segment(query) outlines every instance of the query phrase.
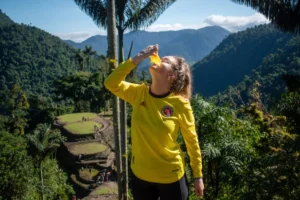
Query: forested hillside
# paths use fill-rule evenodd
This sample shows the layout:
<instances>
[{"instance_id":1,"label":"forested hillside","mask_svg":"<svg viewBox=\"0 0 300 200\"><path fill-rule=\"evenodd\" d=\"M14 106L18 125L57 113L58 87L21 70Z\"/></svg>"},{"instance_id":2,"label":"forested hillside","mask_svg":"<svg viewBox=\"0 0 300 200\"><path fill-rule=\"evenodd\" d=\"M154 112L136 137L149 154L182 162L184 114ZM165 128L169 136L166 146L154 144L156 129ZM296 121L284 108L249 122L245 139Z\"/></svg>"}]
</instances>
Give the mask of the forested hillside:
<instances>
[{"instance_id":1,"label":"forested hillside","mask_svg":"<svg viewBox=\"0 0 300 200\"><path fill-rule=\"evenodd\" d=\"M184 57L187 61L191 62L195 62L199 60L210 53L230 32L226 30L221 27L215 26L210 26L212 27L207 27L196 30L188 29L176 31L149 32L145 31L140 31L128 33L124 35L124 51L126 56L128 54L131 42L133 42L132 56L147 46L151 44L159 44L160 48L160 56L171 55L175 55ZM69 44L77 48L84 48L85 45L90 45L100 54L106 55L107 43L106 36L97 35L89 38L81 43L75 43L72 41L65 41Z\"/></svg>"},{"instance_id":2,"label":"forested hillside","mask_svg":"<svg viewBox=\"0 0 300 200\"><path fill-rule=\"evenodd\" d=\"M75 70L75 66L74 59L75 49L58 38L38 28L26 25L13 23L8 26L0 26L0 90L11 87L14 84L19 84L25 91L40 94L46 94L52 89L52 80L56 79L64 75L69 74ZM0 16L0 24L3 24L9 18L2 13Z\"/></svg>"},{"instance_id":3,"label":"forested hillside","mask_svg":"<svg viewBox=\"0 0 300 200\"><path fill-rule=\"evenodd\" d=\"M100 132L109 124L117 123L111 115L112 105L112 95L102 84L110 72L107 59L102 56L97 56L91 47L85 46L83 51L74 49L63 41L35 27L13 23L6 15L0 12L0 199L56 199L67 200L75 197L83 199L82 188L87 193L95 191L92 195L106 191L105 199L109 193L115 195L116 191L98 187L100 170L94 170L92 166L102 166L102 161L112 163L114 156L110 159L89 152L96 150L95 146L80 146L86 142L104 142L104 132ZM195 121L195 130L198 135L202 158L202 168L204 179L206 200L258 199L259 200L270 199L274 200L299 199L300 191L300 36L280 32L270 25L263 25L240 32L231 34L206 57L193 66L195 90L212 99L204 99L201 95L195 94L190 101ZM200 36L195 32L200 31L186 30L185 37L163 33L165 37L160 37L158 32L155 38L146 32L142 32L138 35L131 35L134 40L134 51L138 51L150 44L160 44L160 57L167 53L165 46L171 47L170 54L181 55L180 51L191 54L203 51L200 41L218 44L217 38L212 38L212 31ZM189 200L200 199L195 195L193 174L183 135L179 133L177 140L185 156L186 178L189 184ZM72 138L58 122L78 123L73 132L73 140L67 141ZM128 104L127 129L130 135L132 107ZM129 153L122 156L132 158L131 135L127 141ZM110 121L95 126L94 120L99 120L100 116ZM134 78L136 82L151 82L145 76ZM62 158L68 165L62 169L57 158ZM78 153L66 154L62 153L64 149L74 149ZM87 129L89 133L77 133L75 129ZM114 135L111 125L106 134L110 136ZM147 36L148 41L140 40L143 34ZM99 44L96 36L89 40ZM115 141L110 138L109 147ZM100 114L98 118L89 118ZM106 45L106 38L101 45ZM167 43L159 43L169 39Z\"/></svg>"},{"instance_id":4,"label":"forested hillside","mask_svg":"<svg viewBox=\"0 0 300 200\"><path fill-rule=\"evenodd\" d=\"M234 102L234 106L243 104L248 103L251 98L252 94L253 87L255 82L259 87L260 92L261 92L260 96L264 103L270 107L274 105L276 101L278 101L280 97L283 93L287 92L286 87L286 83L295 82L300 82L299 78L300 76L300 36L294 36L287 41L283 46L276 51L264 57L262 63L250 74L243 79L239 84L230 86L221 94L214 97L219 105L226 104L230 102ZM294 88L295 86L291 84L290 88Z\"/></svg>"},{"instance_id":5,"label":"forested hillside","mask_svg":"<svg viewBox=\"0 0 300 200\"><path fill-rule=\"evenodd\" d=\"M7 25L10 25L14 23L8 16L3 13L1 9L0 10L0 27Z\"/></svg>"},{"instance_id":6,"label":"forested hillside","mask_svg":"<svg viewBox=\"0 0 300 200\"><path fill-rule=\"evenodd\" d=\"M297 61L299 58L299 37L288 33L284 33L276 29L271 25L261 25L256 27L248 29L244 31L229 35L222 43L205 58L194 65L194 77L196 81L194 82L195 92L199 92L206 97L214 95L225 90L231 85L233 86L238 84L244 79L245 75L250 76L254 75L253 70L259 71L260 76L264 76L268 83L264 86L277 84L278 78L271 77L267 78L267 76L273 76L276 72L276 77L279 77L280 74L287 73L299 69L299 65L297 65ZM281 81L281 87L283 87L283 81Z\"/></svg>"}]
</instances>

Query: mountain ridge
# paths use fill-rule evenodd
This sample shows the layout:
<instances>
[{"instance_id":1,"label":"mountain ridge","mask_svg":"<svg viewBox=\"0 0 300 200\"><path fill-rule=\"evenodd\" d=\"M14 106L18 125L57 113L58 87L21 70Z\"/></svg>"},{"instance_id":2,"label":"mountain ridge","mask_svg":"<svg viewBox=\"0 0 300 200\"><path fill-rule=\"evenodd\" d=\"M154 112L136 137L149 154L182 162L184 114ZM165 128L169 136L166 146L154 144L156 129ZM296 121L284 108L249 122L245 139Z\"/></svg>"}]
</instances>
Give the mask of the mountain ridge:
<instances>
[{"instance_id":1,"label":"mountain ridge","mask_svg":"<svg viewBox=\"0 0 300 200\"><path fill-rule=\"evenodd\" d=\"M216 47L230 32L223 28L218 26L211 26L195 30L196 29L186 29L175 31L164 31L156 32L140 31L136 31L124 34L124 54L126 58L127 56L131 42L132 40L133 42L132 56L147 46L151 44L159 44L160 48L160 56L175 55L183 57L190 62L195 62L200 60ZM76 48L80 48L82 49L87 45L91 46L100 54L106 55L107 43L106 36L98 35L97 36L93 36L80 43L76 43L70 40L65 40L65 42L71 45Z\"/></svg>"},{"instance_id":2,"label":"mountain ridge","mask_svg":"<svg viewBox=\"0 0 300 200\"><path fill-rule=\"evenodd\" d=\"M278 49L284 49L287 43L294 37L292 34L279 31L274 26L269 24L270 25L261 25L236 33L231 34L225 39L207 56L193 65L193 71L194 77L197 77L197 81L194 82L194 86L195 92L207 97L215 95L226 90L230 86L239 84L243 80L246 75L249 76L253 74L253 70L257 69L264 65L265 60L271 55L278 51Z\"/></svg>"},{"instance_id":3,"label":"mountain ridge","mask_svg":"<svg viewBox=\"0 0 300 200\"><path fill-rule=\"evenodd\" d=\"M18 84L27 92L44 95L49 94L52 89L53 80L68 74L73 73L76 69L74 58L76 50L59 38L38 28L27 25L15 23L8 26L0 26L0 92L12 87L14 84ZM0 15L0 24L2 19Z\"/></svg>"},{"instance_id":4,"label":"mountain ridge","mask_svg":"<svg viewBox=\"0 0 300 200\"><path fill-rule=\"evenodd\" d=\"M9 18L11 17L8 17L0 8L0 27L7 25L11 25L16 23L14 21Z\"/></svg>"}]
</instances>

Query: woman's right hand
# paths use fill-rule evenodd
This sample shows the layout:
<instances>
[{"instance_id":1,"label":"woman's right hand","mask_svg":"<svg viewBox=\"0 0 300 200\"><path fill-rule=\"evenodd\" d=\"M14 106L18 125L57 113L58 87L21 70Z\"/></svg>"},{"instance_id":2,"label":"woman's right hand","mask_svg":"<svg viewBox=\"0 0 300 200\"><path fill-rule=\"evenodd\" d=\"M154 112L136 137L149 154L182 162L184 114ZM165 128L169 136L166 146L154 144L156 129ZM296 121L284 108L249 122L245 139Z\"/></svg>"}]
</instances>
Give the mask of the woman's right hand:
<instances>
[{"instance_id":1,"label":"woman's right hand","mask_svg":"<svg viewBox=\"0 0 300 200\"><path fill-rule=\"evenodd\" d=\"M138 64L143 60L149 57L150 56L155 55L153 54L157 53L159 47L157 43L156 45L150 45L144 49L135 56L132 59L133 63L136 65Z\"/></svg>"}]
</instances>

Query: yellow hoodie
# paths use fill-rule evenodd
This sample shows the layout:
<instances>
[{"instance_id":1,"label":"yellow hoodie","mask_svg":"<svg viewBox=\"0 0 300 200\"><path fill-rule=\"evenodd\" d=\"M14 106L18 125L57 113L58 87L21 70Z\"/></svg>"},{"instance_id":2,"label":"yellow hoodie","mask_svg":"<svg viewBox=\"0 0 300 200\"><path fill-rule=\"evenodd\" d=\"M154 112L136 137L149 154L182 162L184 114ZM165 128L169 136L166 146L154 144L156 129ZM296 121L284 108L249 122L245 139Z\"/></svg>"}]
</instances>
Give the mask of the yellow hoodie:
<instances>
[{"instance_id":1,"label":"yellow hoodie","mask_svg":"<svg viewBox=\"0 0 300 200\"><path fill-rule=\"evenodd\" d=\"M185 174L184 156L180 148L180 145L176 142L180 129L184 138L190 159L194 178L202 177L202 162L198 139L195 127L193 112L189 101L180 96L171 93L163 97L154 95L146 84L135 84L123 81L125 78L135 66L131 59L129 59L118 66L106 79L104 83L107 89L117 96L131 104L133 108L131 129L132 145L132 153L131 168L134 174L139 178L146 181L160 183L172 183L177 181Z\"/></svg>"}]
</instances>

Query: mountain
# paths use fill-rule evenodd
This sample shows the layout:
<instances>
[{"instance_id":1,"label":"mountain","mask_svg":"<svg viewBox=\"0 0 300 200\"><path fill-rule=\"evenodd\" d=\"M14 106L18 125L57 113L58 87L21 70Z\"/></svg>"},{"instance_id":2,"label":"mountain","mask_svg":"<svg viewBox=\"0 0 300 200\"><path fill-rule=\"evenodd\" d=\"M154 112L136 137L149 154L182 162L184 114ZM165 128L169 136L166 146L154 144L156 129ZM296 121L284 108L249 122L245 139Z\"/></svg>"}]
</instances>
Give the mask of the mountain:
<instances>
[{"instance_id":1,"label":"mountain","mask_svg":"<svg viewBox=\"0 0 300 200\"><path fill-rule=\"evenodd\" d=\"M279 47L275 52L271 53L264 57L262 63L249 74L245 76L243 80L237 84L230 86L223 92L211 97L218 105L231 105L236 106L249 103L253 98L253 94L258 94L263 103L270 108L277 104L279 99L281 98L284 93L288 92L287 87L291 93L299 90L300 76L300 35L295 35L285 34L286 38L278 38L277 41L282 40L287 42ZM254 92L256 86L259 92L259 93ZM289 102L292 103L292 102L289 98Z\"/></svg>"},{"instance_id":2,"label":"mountain","mask_svg":"<svg viewBox=\"0 0 300 200\"><path fill-rule=\"evenodd\" d=\"M146 47L151 44L159 44L160 48L159 52L160 56L171 55L175 55L184 57L187 61L191 62L195 62L201 59L205 56L209 54L230 32L220 27L216 26L210 26L212 27L207 27L196 30L190 29L175 31L152 32L142 31L137 31L124 34L124 47L125 57L127 57L129 50L131 42L133 41L132 55L134 55ZM75 43L69 40L66 42L76 48L84 48L86 44L91 46L100 54L106 55L107 45L107 40L106 36L97 35L89 38L81 43Z\"/></svg>"},{"instance_id":3,"label":"mountain","mask_svg":"<svg viewBox=\"0 0 300 200\"><path fill-rule=\"evenodd\" d=\"M289 49L289 42L297 36L291 34L282 32L278 30L271 25L260 25L241 32L231 34L225 39L206 57L193 65L193 75L195 80L194 85L195 92L207 97L214 95L227 89L229 85L233 86L238 84L244 79L245 75L249 76L253 76L253 70L261 68L269 57L281 50L285 48L288 53ZM264 74L268 69L264 68ZM284 55L289 56L289 53ZM298 56L299 58L299 51Z\"/></svg>"},{"instance_id":4,"label":"mountain","mask_svg":"<svg viewBox=\"0 0 300 200\"><path fill-rule=\"evenodd\" d=\"M7 16L7 15L3 13L1 9L0 10L0 27L7 25L10 25L15 23Z\"/></svg>"},{"instance_id":5,"label":"mountain","mask_svg":"<svg viewBox=\"0 0 300 200\"><path fill-rule=\"evenodd\" d=\"M44 95L49 93L52 89L52 80L56 79L67 74L69 74L75 71L74 57L75 49L57 37L50 34L38 28L12 22L8 17L1 13L0 16L0 24L7 24L0 27L0 91L5 91L5 89L10 88L15 84L19 84L25 91Z\"/></svg>"}]
</instances>

